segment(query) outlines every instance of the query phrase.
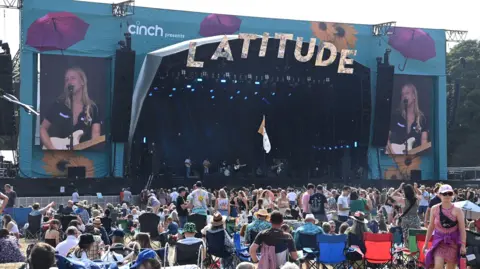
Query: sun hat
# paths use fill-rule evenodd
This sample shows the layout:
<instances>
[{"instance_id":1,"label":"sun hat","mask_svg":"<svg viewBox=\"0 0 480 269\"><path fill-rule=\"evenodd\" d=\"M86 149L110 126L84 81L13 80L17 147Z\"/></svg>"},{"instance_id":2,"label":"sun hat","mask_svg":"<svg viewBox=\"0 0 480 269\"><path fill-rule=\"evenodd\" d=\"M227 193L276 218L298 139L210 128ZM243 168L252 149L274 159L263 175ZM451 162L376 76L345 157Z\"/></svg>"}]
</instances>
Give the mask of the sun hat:
<instances>
[{"instance_id":1,"label":"sun hat","mask_svg":"<svg viewBox=\"0 0 480 269\"><path fill-rule=\"evenodd\" d=\"M184 233L196 233L197 231L195 223L190 222L186 222L188 223L185 223L183 230Z\"/></svg>"},{"instance_id":2,"label":"sun hat","mask_svg":"<svg viewBox=\"0 0 480 269\"><path fill-rule=\"evenodd\" d=\"M99 218L95 218L92 223L95 225L102 225L102 223L100 219Z\"/></svg>"},{"instance_id":3,"label":"sun hat","mask_svg":"<svg viewBox=\"0 0 480 269\"><path fill-rule=\"evenodd\" d=\"M263 209L258 210L255 214L254 213L255 217L259 218L257 217L264 217L268 219L269 219L270 215L267 210Z\"/></svg>"},{"instance_id":4,"label":"sun hat","mask_svg":"<svg viewBox=\"0 0 480 269\"><path fill-rule=\"evenodd\" d=\"M359 211L358 211L356 212L355 212L353 216L350 216L350 218L358 222L366 224L368 223L368 220L365 219L365 214L363 212Z\"/></svg>"},{"instance_id":5,"label":"sun hat","mask_svg":"<svg viewBox=\"0 0 480 269\"><path fill-rule=\"evenodd\" d=\"M453 192L452 193L454 192L452 187L450 185L446 184L445 184L441 186L440 185L439 192L440 193L442 194L443 193Z\"/></svg>"},{"instance_id":6,"label":"sun hat","mask_svg":"<svg viewBox=\"0 0 480 269\"><path fill-rule=\"evenodd\" d=\"M143 250L139 253L137 258L135 262L130 266L130 269L135 269L142 265L144 261L157 258L157 255L155 251L151 249L147 249Z\"/></svg>"},{"instance_id":7,"label":"sun hat","mask_svg":"<svg viewBox=\"0 0 480 269\"><path fill-rule=\"evenodd\" d=\"M211 225L214 226L220 226L224 225L224 223L223 216L218 212L217 212L213 215L213 219Z\"/></svg>"},{"instance_id":8,"label":"sun hat","mask_svg":"<svg viewBox=\"0 0 480 269\"><path fill-rule=\"evenodd\" d=\"M318 223L318 221L313 214L307 214L305 217L305 221L311 220L315 222L316 223Z\"/></svg>"}]
</instances>

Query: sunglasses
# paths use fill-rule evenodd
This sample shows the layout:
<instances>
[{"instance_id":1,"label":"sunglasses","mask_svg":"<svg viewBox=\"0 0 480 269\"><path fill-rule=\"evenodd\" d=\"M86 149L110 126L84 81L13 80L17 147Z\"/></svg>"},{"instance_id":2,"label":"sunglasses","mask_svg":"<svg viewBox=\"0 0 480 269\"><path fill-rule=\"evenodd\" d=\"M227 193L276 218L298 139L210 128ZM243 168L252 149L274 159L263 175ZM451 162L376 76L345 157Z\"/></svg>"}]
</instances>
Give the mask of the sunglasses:
<instances>
[{"instance_id":1,"label":"sunglasses","mask_svg":"<svg viewBox=\"0 0 480 269\"><path fill-rule=\"evenodd\" d=\"M440 195L445 196L452 196L455 194L452 192L445 192L447 193L443 193Z\"/></svg>"}]
</instances>

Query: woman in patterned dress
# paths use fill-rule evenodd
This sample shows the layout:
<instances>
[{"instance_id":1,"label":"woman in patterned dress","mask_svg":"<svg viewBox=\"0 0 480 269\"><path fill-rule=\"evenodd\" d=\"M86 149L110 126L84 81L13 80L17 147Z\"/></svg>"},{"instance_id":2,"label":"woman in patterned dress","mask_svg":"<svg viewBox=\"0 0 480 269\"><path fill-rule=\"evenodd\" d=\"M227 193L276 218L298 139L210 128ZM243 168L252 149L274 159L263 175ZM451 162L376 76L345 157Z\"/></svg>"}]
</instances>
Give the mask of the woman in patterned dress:
<instances>
[{"instance_id":1,"label":"woman in patterned dress","mask_svg":"<svg viewBox=\"0 0 480 269\"><path fill-rule=\"evenodd\" d=\"M401 200L405 203L405 207L403 207L403 214L400 216L401 220L401 226L405 243L408 247L409 243L408 241L409 235L409 229L421 229L421 223L420 219L417 214L419 201L421 200L421 193L418 188L417 183L413 186L409 184L405 185L402 183L399 189L396 190L392 195ZM400 190L403 190L403 194L404 195L400 194Z\"/></svg>"},{"instance_id":2,"label":"woman in patterned dress","mask_svg":"<svg viewBox=\"0 0 480 269\"><path fill-rule=\"evenodd\" d=\"M436 269L444 268L446 262L446 269L455 269L459 261L459 256L466 254L466 232L465 227L464 214L461 209L454 207L453 202L454 191L450 185L442 185L439 190L441 199L441 203L434 206L431 210L430 221L426 237L426 243L432 238L432 246L429 250L426 244L423 248L423 252L426 253L426 269L432 266Z\"/></svg>"}]
</instances>

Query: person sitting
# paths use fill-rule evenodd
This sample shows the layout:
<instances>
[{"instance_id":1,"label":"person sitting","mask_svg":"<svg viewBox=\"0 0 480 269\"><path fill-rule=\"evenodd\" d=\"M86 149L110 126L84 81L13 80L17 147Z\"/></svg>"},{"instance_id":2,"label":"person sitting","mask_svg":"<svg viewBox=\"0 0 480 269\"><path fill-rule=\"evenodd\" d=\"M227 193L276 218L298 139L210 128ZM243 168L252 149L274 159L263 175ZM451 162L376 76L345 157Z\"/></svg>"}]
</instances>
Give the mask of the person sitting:
<instances>
[{"instance_id":1,"label":"person sitting","mask_svg":"<svg viewBox=\"0 0 480 269\"><path fill-rule=\"evenodd\" d=\"M53 247L55 248L59 243L60 241L60 234L59 230L60 226L60 221L56 219L53 219L49 221L49 227L45 234L45 241Z\"/></svg>"},{"instance_id":2,"label":"person sitting","mask_svg":"<svg viewBox=\"0 0 480 269\"><path fill-rule=\"evenodd\" d=\"M73 205L74 207L73 201L69 200L67 203L67 206L63 208L64 209L60 212L59 213L63 215L69 215L73 214L74 210L73 212Z\"/></svg>"},{"instance_id":3,"label":"person sitting","mask_svg":"<svg viewBox=\"0 0 480 269\"><path fill-rule=\"evenodd\" d=\"M159 259L158 255L153 250L149 249L145 249L140 252L136 260L130 267L130 269L161 269L162 267L161 262Z\"/></svg>"},{"instance_id":4,"label":"person sitting","mask_svg":"<svg viewBox=\"0 0 480 269\"><path fill-rule=\"evenodd\" d=\"M28 260L28 264L30 269L48 269L56 267L55 249L51 246L45 243L39 242L34 245L30 252Z\"/></svg>"},{"instance_id":5,"label":"person sitting","mask_svg":"<svg viewBox=\"0 0 480 269\"><path fill-rule=\"evenodd\" d=\"M77 209L75 210L74 214L79 216L80 217L83 224L85 224L89 223L90 216L88 210L89 208L85 200L84 202L79 202L75 205L77 205Z\"/></svg>"},{"instance_id":6,"label":"person sitting","mask_svg":"<svg viewBox=\"0 0 480 269\"><path fill-rule=\"evenodd\" d=\"M17 223L16 223L10 215L7 214L3 216L3 228L6 229L13 235L14 235L18 240L20 235Z\"/></svg>"},{"instance_id":7,"label":"person sitting","mask_svg":"<svg viewBox=\"0 0 480 269\"><path fill-rule=\"evenodd\" d=\"M285 211L284 218L284 220L295 220L295 219L292 215L291 209L289 208L288 207Z\"/></svg>"},{"instance_id":8,"label":"person sitting","mask_svg":"<svg viewBox=\"0 0 480 269\"><path fill-rule=\"evenodd\" d=\"M256 238L252 238L252 232L256 234L260 233L260 232L268 229L271 228L271 224L268 222L269 216L268 212L264 209L259 209L255 214L256 219L251 223L247 225L245 236L245 239L247 243L252 243L255 239Z\"/></svg>"},{"instance_id":9,"label":"person sitting","mask_svg":"<svg viewBox=\"0 0 480 269\"><path fill-rule=\"evenodd\" d=\"M103 240L102 241L100 230L96 228L91 224L87 224L89 225L86 225L85 232L90 234L92 235L94 239L94 243L87 253L87 257L92 261L101 259L102 255L103 255L102 250L105 246Z\"/></svg>"},{"instance_id":10,"label":"person sitting","mask_svg":"<svg viewBox=\"0 0 480 269\"><path fill-rule=\"evenodd\" d=\"M102 225L101 219L99 218L95 218L93 221L93 226L97 229L99 230L101 237L102 240L105 245L110 245L110 239L106 230Z\"/></svg>"},{"instance_id":11,"label":"person sitting","mask_svg":"<svg viewBox=\"0 0 480 269\"><path fill-rule=\"evenodd\" d=\"M302 249L302 247L300 243L300 234L314 235L321 234L325 234L324 230L320 227L316 225L318 222L315 218L313 214L307 214L305 218L305 224L297 228L294 233L294 238L295 244L298 249Z\"/></svg>"},{"instance_id":12,"label":"person sitting","mask_svg":"<svg viewBox=\"0 0 480 269\"><path fill-rule=\"evenodd\" d=\"M183 233L184 238L177 241L177 244L190 245L198 244L200 241L203 245L203 250L205 253L206 249L205 243L202 239L195 237L195 236L197 232L196 226L195 224L191 222L187 222L184 226ZM157 254L163 259L164 252L157 251ZM207 255L204 253L203 258Z\"/></svg>"},{"instance_id":13,"label":"person sitting","mask_svg":"<svg viewBox=\"0 0 480 269\"><path fill-rule=\"evenodd\" d=\"M40 208L40 204L38 203L34 203L32 206L32 210L29 214L29 215L34 216L42 215L46 214L47 210L48 210L56 204L54 202L50 202L46 207L42 208Z\"/></svg>"},{"instance_id":14,"label":"person sitting","mask_svg":"<svg viewBox=\"0 0 480 269\"><path fill-rule=\"evenodd\" d=\"M25 258L22 253L18 242L16 238L10 235L9 231L6 229L1 229L0 232L0 264L7 263L14 263L25 262Z\"/></svg>"},{"instance_id":15,"label":"person sitting","mask_svg":"<svg viewBox=\"0 0 480 269\"><path fill-rule=\"evenodd\" d=\"M66 232L67 238L63 241L58 244L55 249L58 254L62 256L66 256L68 254L69 250L77 246L78 244L78 237L80 233L76 227L71 226L67 228Z\"/></svg>"},{"instance_id":16,"label":"person sitting","mask_svg":"<svg viewBox=\"0 0 480 269\"><path fill-rule=\"evenodd\" d=\"M330 225L330 223L326 222L325 221L322 225L322 228L325 234L327 235L331 235L332 233L332 229ZM334 231L333 229L333 233L334 235Z\"/></svg>"},{"instance_id":17,"label":"person sitting","mask_svg":"<svg viewBox=\"0 0 480 269\"><path fill-rule=\"evenodd\" d=\"M125 242L125 233L121 230L114 230L112 234L112 247L117 246L124 246Z\"/></svg>"},{"instance_id":18,"label":"person sitting","mask_svg":"<svg viewBox=\"0 0 480 269\"><path fill-rule=\"evenodd\" d=\"M77 246L70 250L68 254L67 253L67 257L74 258L78 260L86 261L90 261L87 254L89 253L94 246L95 240L93 235L88 233L84 234L83 234L79 237L79 241Z\"/></svg>"},{"instance_id":19,"label":"person sitting","mask_svg":"<svg viewBox=\"0 0 480 269\"><path fill-rule=\"evenodd\" d=\"M363 253L365 253L366 249L363 237L365 232L370 232L370 231L367 226L368 222L369 221L365 219L365 215L363 212L357 211L354 215L350 217L350 218L354 220L353 225L346 230L345 232L348 236L348 246L358 246L362 252Z\"/></svg>"}]
</instances>

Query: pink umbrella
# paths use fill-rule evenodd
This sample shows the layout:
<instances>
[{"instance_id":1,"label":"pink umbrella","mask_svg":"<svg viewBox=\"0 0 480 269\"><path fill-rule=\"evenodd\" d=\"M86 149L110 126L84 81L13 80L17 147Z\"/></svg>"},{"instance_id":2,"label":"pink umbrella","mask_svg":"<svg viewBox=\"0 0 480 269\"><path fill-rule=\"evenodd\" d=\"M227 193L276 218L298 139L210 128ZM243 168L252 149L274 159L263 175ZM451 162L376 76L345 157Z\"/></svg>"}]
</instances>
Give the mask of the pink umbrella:
<instances>
[{"instance_id":1,"label":"pink umbrella","mask_svg":"<svg viewBox=\"0 0 480 269\"><path fill-rule=\"evenodd\" d=\"M83 40L90 25L74 14L67 12L51 12L32 23L28 29L26 44L40 51L63 50L67 49L82 40Z\"/></svg>"},{"instance_id":2,"label":"pink umbrella","mask_svg":"<svg viewBox=\"0 0 480 269\"><path fill-rule=\"evenodd\" d=\"M212 36L233 34L239 30L242 20L236 16L230 15L211 14L202 20L200 27L200 35L204 37L208 37Z\"/></svg>"},{"instance_id":3,"label":"pink umbrella","mask_svg":"<svg viewBox=\"0 0 480 269\"><path fill-rule=\"evenodd\" d=\"M408 58L419 60L424 62L436 56L436 52L435 43L431 36L427 33L421 29L416 28L396 27L393 34L389 36L389 45L401 53L405 58L405 62L403 67L399 66L400 71L404 71Z\"/></svg>"}]
</instances>

